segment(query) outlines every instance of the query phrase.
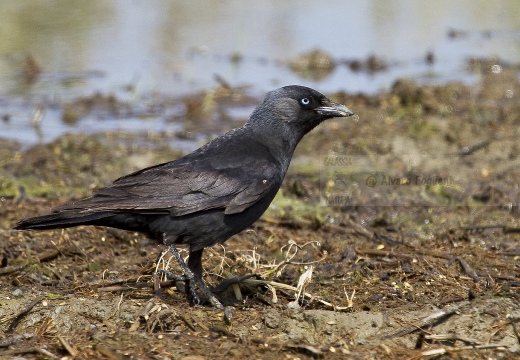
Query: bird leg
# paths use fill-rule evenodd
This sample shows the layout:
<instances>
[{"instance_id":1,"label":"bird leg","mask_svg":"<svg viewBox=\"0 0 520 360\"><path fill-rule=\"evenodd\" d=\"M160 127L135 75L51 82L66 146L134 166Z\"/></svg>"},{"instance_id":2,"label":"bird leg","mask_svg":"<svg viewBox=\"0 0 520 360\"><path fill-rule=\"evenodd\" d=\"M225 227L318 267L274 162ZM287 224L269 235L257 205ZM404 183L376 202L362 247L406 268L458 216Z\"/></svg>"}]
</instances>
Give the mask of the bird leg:
<instances>
[{"instance_id":1,"label":"bird leg","mask_svg":"<svg viewBox=\"0 0 520 360\"><path fill-rule=\"evenodd\" d=\"M168 271L162 270L161 273L165 274L167 278L176 281L184 281L186 285L188 298L191 306L200 304L201 303L200 299L195 290L195 283L199 286L200 290L215 308L223 309L223 306L211 291L205 284L200 276L196 276L192 270L188 267L175 246L169 240L167 235L163 233L163 242L169 247L169 251L171 252L179 265L183 273L183 276L176 275Z\"/></svg>"},{"instance_id":2,"label":"bird leg","mask_svg":"<svg viewBox=\"0 0 520 360\"><path fill-rule=\"evenodd\" d=\"M185 283L187 296L190 302L190 306L199 305L201 302L195 290L194 281L195 283L195 275L188 267L173 244L169 244L169 251L173 254L183 273L183 275L176 275L171 272L166 270L162 270L161 273L165 274L168 279L176 281L184 281Z\"/></svg>"}]
</instances>

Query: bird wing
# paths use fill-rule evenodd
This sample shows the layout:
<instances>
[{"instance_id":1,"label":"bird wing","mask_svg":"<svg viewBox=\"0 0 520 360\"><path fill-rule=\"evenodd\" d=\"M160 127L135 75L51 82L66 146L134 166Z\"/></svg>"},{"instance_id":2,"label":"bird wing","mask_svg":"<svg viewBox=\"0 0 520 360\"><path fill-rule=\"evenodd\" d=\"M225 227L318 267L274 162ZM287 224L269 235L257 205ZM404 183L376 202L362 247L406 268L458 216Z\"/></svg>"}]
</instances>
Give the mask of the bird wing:
<instances>
[{"instance_id":1,"label":"bird wing","mask_svg":"<svg viewBox=\"0 0 520 360\"><path fill-rule=\"evenodd\" d=\"M266 171L261 177L255 177L238 168L213 170L203 169L195 169L185 165L177 167L167 164L163 164L136 172L116 180L112 186L95 190L93 197L58 207L54 211L80 210L86 212L111 211L129 211L143 213L169 213L174 216L179 216L201 211L218 208L224 208L227 215L241 212L255 203L271 190L281 183L269 175L270 171Z\"/></svg>"}]
</instances>

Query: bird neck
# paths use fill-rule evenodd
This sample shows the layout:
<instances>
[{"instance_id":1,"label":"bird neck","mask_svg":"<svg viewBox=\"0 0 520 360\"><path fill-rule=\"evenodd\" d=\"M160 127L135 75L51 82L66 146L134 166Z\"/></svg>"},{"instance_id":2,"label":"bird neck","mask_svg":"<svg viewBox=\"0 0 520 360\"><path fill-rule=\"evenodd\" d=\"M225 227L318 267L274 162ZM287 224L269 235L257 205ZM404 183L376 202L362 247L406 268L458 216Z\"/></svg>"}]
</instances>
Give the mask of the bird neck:
<instances>
[{"instance_id":1,"label":"bird neck","mask_svg":"<svg viewBox=\"0 0 520 360\"><path fill-rule=\"evenodd\" d=\"M249 122L244 127L249 128L252 135L252 140L261 144L268 149L272 155L280 164L284 172L288 169L291 159L299 140L294 138L289 132L289 130L285 124L281 122L270 124L262 124L262 126ZM271 129L268 131L265 129Z\"/></svg>"}]
</instances>

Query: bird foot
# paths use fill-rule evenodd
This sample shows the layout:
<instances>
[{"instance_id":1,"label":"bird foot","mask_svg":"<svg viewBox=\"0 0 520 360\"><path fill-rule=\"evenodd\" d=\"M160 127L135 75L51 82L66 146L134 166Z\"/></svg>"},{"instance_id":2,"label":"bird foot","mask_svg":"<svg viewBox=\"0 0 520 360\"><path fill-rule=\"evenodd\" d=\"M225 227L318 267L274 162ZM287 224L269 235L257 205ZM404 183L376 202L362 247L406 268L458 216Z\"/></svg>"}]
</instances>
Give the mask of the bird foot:
<instances>
[{"instance_id":1,"label":"bird foot","mask_svg":"<svg viewBox=\"0 0 520 360\"><path fill-rule=\"evenodd\" d=\"M164 274L168 280L172 280L176 282L184 282L186 287L182 292L186 293L190 304L190 306L196 306L202 303L195 289L195 280L194 276L190 276L190 274L179 275L178 275L166 270L160 270L157 274Z\"/></svg>"},{"instance_id":2,"label":"bird foot","mask_svg":"<svg viewBox=\"0 0 520 360\"><path fill-rule=\"evenodd\" d=\"M185 262L174 245L168 242L165 234L164 243L169 246L169 250L173 255L183 272L183 275L177 275L165 270L159 272L165 274L167 278L176 281L184 281L186 285L187 291L186 291L190 306L200 305L202 303L195 289L195 284L197 284L201 293L215 308L222 309L224 308L222 304L205 284L202 280L195 276L191 269L187 266Z\"/></svg>"},{"instance_id":3,"label":"bird foot","mask_svg":"<svg viewBox=\"0 0 520 360\"><path fill-rule=\"evenodd\" d=\"M251 278L254 277L258 278L258 275L254 274L246 274L248 275L234 277L223 281L214 288L213 291L215 293L219 293L223 292L232 285L235 284L239 283L243 281Z\"/></svg>"}]
</instances>

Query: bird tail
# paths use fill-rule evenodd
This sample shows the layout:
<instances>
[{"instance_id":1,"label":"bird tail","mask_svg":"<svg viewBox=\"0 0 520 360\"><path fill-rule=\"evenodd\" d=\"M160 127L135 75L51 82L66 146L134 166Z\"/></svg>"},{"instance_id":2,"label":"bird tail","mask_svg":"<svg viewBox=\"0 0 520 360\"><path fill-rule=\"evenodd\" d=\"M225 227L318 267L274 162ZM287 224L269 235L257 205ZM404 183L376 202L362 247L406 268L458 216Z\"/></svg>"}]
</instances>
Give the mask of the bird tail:
<instances>
[{"instance_id":1,"label":"bird tail","mask_svg":"<svg viewBox=\"0 0 520 360\"><path fill-rule=\"evenodd\" d=\"M96 222L102 219L112 216L114 213L104 212L85 214L79 214L76 212L57 212L49 214L25 219L18 222L14 227L15 230L43 230L72 227L80 225L95 225Z\"/></svg>"}]
</instances>

